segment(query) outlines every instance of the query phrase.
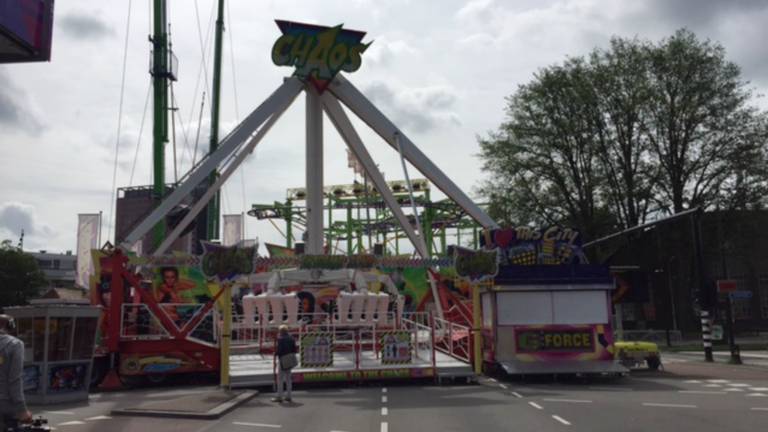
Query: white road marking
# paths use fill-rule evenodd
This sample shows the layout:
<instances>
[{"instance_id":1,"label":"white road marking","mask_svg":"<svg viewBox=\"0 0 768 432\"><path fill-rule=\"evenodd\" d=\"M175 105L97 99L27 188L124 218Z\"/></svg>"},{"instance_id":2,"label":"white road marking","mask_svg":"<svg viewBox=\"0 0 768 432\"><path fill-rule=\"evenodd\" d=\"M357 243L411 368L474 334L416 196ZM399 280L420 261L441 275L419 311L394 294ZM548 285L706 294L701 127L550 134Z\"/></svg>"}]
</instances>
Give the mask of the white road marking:
<instances>
[{"instance_id":1,"label":"white road marking","mask_svg":"<svg viewBox=\"0 0 768 432\"><path fill-rule=\"evenodd\" d=\"M571 426L571 423L564 419L556 415L552 415L552 418L565 425Z\"/></svg>"},{"instance_id":2,"label":"white road marking","mask_svg":"<svg viewBox=\"0 0 768 432\"><path fill-rule=\"evenodd\" d=\"M713 388L723 387L719 384L707 384L705 385L704 386L704 387Z\"/></svg>"},{"instance_id":3,"label":"white road marking","mask_svg":"<svg viewBox=\"0 0 768 432\"><path fill-rule=\"evenodd\" d=\"M381 411L381 415L383 416L387 416L388 414L388 408L386 407L382 407Z\"/></svg>"},{"instance_id":4,"label":"white road marking","mask_svg":"<svg viewBox=\"0 0 768 432\"><path fill-rule=\"evenodd\" d=\"M731 380L723 379L708 379L707 382L712 383L729 383L730 381ZM694 380L690 380L692 381L685 381L688 382L697 383L701 381Z\"/></svg>"},{"instance_id":5,"label":"white road marking","mask_svg":"<svg viewBox=\"0 0 768 432\"><path fill-rule=\"evenodd\" d=\"M544 398L543 401L552 402L556 402L575 403L592 403L592 400L586 400L570 399Z\"/></svg>"},{"instance_id":6,"label":"white road marking","mask_svg":"<svg viewBox=\"0 0 768 432\"><path fill-rule=\"evenodd\" d=\"M723 390L726 392L743 392L744 390L740 388L728 388Z\"/></svg>"},{"instance_id":7,"label":"white road marking","mask_svg":"<svg viewBox=\"0 0 768 432\"><path fill-rule=\"evenodd\" d=\"M529 402L529 404L535 408L540 409L538 410L543 410L543 407L534 402Z\"/></svg>"},{"instance_id":8,"label":"white road marking","mask_svg":"<svg viewBox=\"0 0 768 432\"><path fill-rule=\"evenodd\" d=\"M748 397L768 397L768 395L767 395L763 393L752 393L745 395Z\"/></svg>"},{"instance_id":9,"label":"white road marking","mask_svg":"<svg viewBox=\"0 0 768 432\"><path fill-rule=\"evenodd\" d=\"M497 380L493 378L489 378L490 383L491 382L495 382L493 383L497 382Z\"/></svg>"},{"instance_id":10,"label":"white road marking","mask_svg":"<svg viewBox=\"0 0 768 432\"><path fill-rule=\"evenodd\" d=\"M500 384L500 386L501 388L506 390L507 388L508 390L508 386L504 384Z\"/></svg>"},{"instance_id":11,"label":"white road marking","mask_svg":"<svg viewBox=\"0 0 768 432\"><path fill-rule=\"evenodd\" d=\"M383 403L387 403L388 399L387 396L382 396L381 400L382 402Z\"/></svg>"},{"instance_id":12,"label":"white road marking","mask_svg":"<svg viewBox=\"0 0 768 432\"><path fill-rule=\"evenodd\" d=\"M76 425L80 425L85 424L84 422L80 421L68 421L70 422L65 422L57 424L57 426L63 426Z\"/></svg>"},{"instance_id":13,"label":"white road marking","mask_svg":"<svg viewBox=\"0 0 768 432\"><path fill-rule=\"evenodd\" d=\"M749 390L752 391L759 392L768 391L768 387L750 387Z\"/></svg>"},{"instance_id":14,"label":"white road marking","mask_svg":"<svg viewBox=\"0 0 768 432\"><path fill-rule=\"evenodd\" d=\"M382 393L387 393L387 388L383 388L381 389Z\"/></svg>"},{"instance_id":15,"label":"white road marking","mask_svg":"<svg viewBox=\"0 0 768 432\"><path fill-rule=\"evenodd\" d=\"M234 422L231 424L242 426L260 427L269 428L281 428L282 426L283 425L267 424L258 423L242 422Z\"/></svg>"},{"instance_id":16,"label":"white road marking","mask_svg":"<svg viewBox=\"0 0 768 432\"><path fill-rule=\"evenodd\" d=\"M660 407L681 408L697 408L697 406L695 405L675 404L653 403L645 403L645 402L641 405L652 407Z\"/></svg>"},{"instance_id":17,"label":"white road marking","mask_svg":"<svg viewBox=\"0 0 768 432\"><path fill-rule=\"evenodd\" d=\"M686 394L701 394L722 395L727 393L724 391L720 391L698 390L680 390L679 393Z\"/></svg>"},{"instance_id":18,"label":"white road marking","mask_svg":"<svg viewBox=\"0 0 768 432\"><path fill-rule=\"evenodd\" d=\"M76 413L69 411L42 411L47 414L62 415L73 415Z\"/></svg>"},{"instance_id":19,"label":"white road marking","mask_svg":"<svg viewBox=\"0 0 768 432\"><path fill-rule=\"evenodd\" d=\"M699 380L687 380L683 382L687 383L701 383L701 381ZM719 380L714 380L717 381Z\"/></svg>"},{"instance_id":20,"label":"white road marking","mask_svg":"<svg viewBox=\"0 0 768 432\"><path fill-rule=\"evenodd\" d=\"M518 398L522 398L523 397L520 393L516 392L513 391L512 394Z\"/></svg>"},{"instance_id":21,"label":"white road marking","mask_svg":"<svg viewBox=\"0 0 768 432\"><path fill-rule=\"evenodd\" d=\"M388 423L386 422L381 422L380 432L388 432Z\"/></svg>"},{"instance_id":22,"label":"white road marking","mask_svg":"<svg viewBox=\"0 0 768 432\"><path fill-rule=\"evenodd\" d=\"M99 416L91 417L85 419L86 421L105 420L109 420L113 417L102 415Z\"/></svg>"},{"instance_id":23,"label":"white road marking","mask_svg":"<svg viewBox=\"0 0 768 432\"><path fill-rule=\"evenodd\" d=\"M633 391L635 390L631 388L615 387L603 387L591 386L588 388L593 390L614 391Z\"/></svg>"},{"instance_id":24,"label":"white road marking","mask_svg":"<svg viewBox=\"0 0 768 432\"><path fill-rule=\"evenodd\" d=\"M764 407L754 407L749 409L759 411L768 411L768 408Z\"/></svg>"},{"instance_id":25,"label":"white road marking","mask_svg":"<svg viewBox=\"0 0 768 432\"><path fill-rule=\"evenodd\" d=\"M729 383L728 386L733 387L750 387L750 385L749 384L739 383Z\"/></svg>"}]
</instances>

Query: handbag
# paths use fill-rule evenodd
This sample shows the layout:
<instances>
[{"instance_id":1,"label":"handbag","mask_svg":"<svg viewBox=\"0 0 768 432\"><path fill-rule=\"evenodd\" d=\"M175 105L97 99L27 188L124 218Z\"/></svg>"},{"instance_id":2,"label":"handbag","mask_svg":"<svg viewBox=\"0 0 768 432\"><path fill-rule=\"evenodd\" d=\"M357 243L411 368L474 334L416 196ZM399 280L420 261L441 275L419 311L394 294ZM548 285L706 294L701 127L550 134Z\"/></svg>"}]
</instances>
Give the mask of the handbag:
<instances>
[{"instance_id":1,"label":"handbag","mask_svg":"<svg viewBox=\"0 0 768 432\"><path fill-rule=\"evenodd\" d=\"M279 357L280 367L283 370L290 370L297 366L298 361L297 357L295 353L288 353L290 354L285 354Z\"/></svg>"}]
</instances>

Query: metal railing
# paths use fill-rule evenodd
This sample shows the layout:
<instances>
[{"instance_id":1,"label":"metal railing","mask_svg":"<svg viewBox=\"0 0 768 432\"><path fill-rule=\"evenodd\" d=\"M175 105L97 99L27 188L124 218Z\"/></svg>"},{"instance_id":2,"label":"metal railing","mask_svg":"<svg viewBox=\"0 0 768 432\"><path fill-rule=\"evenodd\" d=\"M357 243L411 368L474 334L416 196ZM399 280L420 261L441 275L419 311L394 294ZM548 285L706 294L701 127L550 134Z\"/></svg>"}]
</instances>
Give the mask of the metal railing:
<instances>
[{"instance_id":1,"label":"metal railing","mask_svg":"<svg viewBox=\"0 0 768 432\"><path fill-rule=\"evenodd\" d=\"M435 348L440 351L458 359L469 363L471 350L470 339L470 327L458 324L442 319L434 318L435 340Z\"/></svg>"}]
</instances>

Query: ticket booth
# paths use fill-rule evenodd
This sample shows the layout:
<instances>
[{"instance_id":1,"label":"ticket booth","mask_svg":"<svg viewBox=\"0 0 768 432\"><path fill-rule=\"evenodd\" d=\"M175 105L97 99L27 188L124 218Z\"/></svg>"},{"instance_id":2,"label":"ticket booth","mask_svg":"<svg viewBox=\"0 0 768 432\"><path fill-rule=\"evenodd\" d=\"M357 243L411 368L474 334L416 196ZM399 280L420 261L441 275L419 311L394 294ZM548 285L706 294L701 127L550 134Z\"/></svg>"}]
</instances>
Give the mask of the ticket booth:
<instances>
[{"instance_id":1,"label":"ticket booth","mask_svg":"<svg viewBox=\"0 0 768 432\"><path fill-rule=\"evenodd\" d=\"M481 293L484 341L484 361L501 367L508 374L588 374L623 373L627 370L614 361L610 306L610 295L614 285L607 268L602 266L583 264L579 265L553 265L513 266L502 269L491 287Z\"/></svg>"},{"instance_id":2,"label":"ticket booth","mask_svg":"<svg viewBox=\"0 0 768 432\"><path fill-rule=\"evenodd\" d=\"M100 307L79 304L73 305L50 303L5 308L5 313L13 317L17 324L17 335L25 343L25 360L23 374L23 385L27 402L31 404L49 404L87 400L90 382L94 345L100 312Z\"/></svg>"}]
</instances>

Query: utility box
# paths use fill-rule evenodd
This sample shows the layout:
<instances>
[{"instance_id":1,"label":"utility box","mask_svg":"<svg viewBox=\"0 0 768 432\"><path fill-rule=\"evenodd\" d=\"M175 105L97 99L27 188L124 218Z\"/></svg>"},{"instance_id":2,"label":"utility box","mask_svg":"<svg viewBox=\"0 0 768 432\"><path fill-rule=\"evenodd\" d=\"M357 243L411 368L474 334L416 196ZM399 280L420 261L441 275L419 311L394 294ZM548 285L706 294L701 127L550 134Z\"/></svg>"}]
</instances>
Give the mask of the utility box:
<instances>
[{"instance_id":1,"label":"utility box","mask_svg":"<svg viewBox=\"0 0 768 432\"><path fill-rule=\"evenodd\" d=\"M92 367L92 361L100 311L100 307L80 304L62 304L53 302L5 308L5 313L13 317L17 325L17 335L25 344L23 380L24 391L27 402L34 405L79 401L87 401Z\"/></svg>"}]
</instances>

